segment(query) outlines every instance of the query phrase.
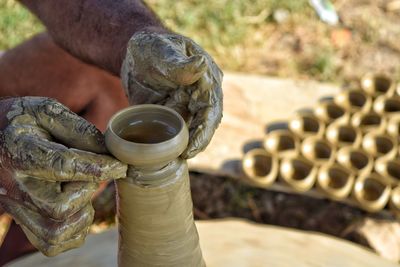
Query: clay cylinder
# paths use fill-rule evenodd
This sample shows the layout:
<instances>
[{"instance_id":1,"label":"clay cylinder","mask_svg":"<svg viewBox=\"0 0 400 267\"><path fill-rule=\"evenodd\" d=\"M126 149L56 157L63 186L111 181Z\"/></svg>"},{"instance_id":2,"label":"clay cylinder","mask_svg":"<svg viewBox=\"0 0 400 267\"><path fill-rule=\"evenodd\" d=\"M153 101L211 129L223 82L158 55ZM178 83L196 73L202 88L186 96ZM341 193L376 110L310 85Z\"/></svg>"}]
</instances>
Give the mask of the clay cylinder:
<instances>
[{"instance_id":1,"label":"clay cylinder","mask_svg":"<svg viewBox=\"0 0 400 267\"><path fill-rule=\"evenodd\" d=\"M389 203L389 207L390 209L397 218L400 218L400 186L398 186L392 189L390 198Z\"/></svg>"},{"instance_id":2,"label":"clay cylinder","mask_svg":"<svg viewBox=\"0 0 400 267\"><path fill-rule=\"evenodd\" d=\"M359 147L361 143L362 139L362 135L360 129L356 128L349 124L344 124L340 122L334 122L327 127L326 133L326 137L327 139L333 146L338 147L351 146L355 147Z\"/></svg>"},{"instance_id":3,"label":"clay cylinder","mask_svg":"<svg viewBox=\"0 0 400 267\"><path fill-rule=\"evenodd\" d=\"M375 173L371 173L371 174L360 176L356 179L353 190L353 194L355 199L361 208L367 211L372 212L376 212L382 210L386 205L390 197L391 189L390 185L386 182L384 178L379 175Z\"/></svg>"},{"instance_id":4,"label":"clay cylinder","mask_svg":"<svg viewBox=\"0 0 400 267\"><path fill-rule=\"evenodd\" d=\"M334 161L335 153L335 151L332 145L324 139L317 137L309 137L304 140L303 141L301 145L301 152L303 156L311 162L316 165L320 165L332 162Z\"/></svg>"},{"instance_id":5,"label":"clay cylinder","mask_svg":"<svg viewBox=\"0 0 400 267\"><path fill-rule=\"evenodd\" d=\"M277 179L279 169L278 162L277 158L268 152L263 149L256 148L251 150L246 153L242 161L242 168L246 176L250 181L259 186L265 187L273 183Z\"/></svg>"},{"instance_id":6,"label":"clay cylinder","mask_svg":"<svg viewBox=\"0 0 400 267\"><path fill-rule=\"evenodd\" d=\"M301 112L297 114L290 120L288 125L290 130L297 136L302 139L306 138L310 136L322 136L324 132L325 128L325 124L314 115L310 112Z\"/></svg>"},{"instance_id":7,"label":"clay cylinder","mask_svg":"<svg viewBox=\"0 0 400 267\"><path fill-rule=\"evenodd\" d=\"M143 266L205 266L199 244L199 239L193 217L187 162L179 157L188 144L188 131L185 123L179 114L169 108L156 105L139 105L124 109L113 116L110 121L105 135L106 145L108 149L116 158L130 165L127 178L116 181L117 189L119 242L118 267Z\"/></svg>"},{"instance_id":8,"label":"clay cylinder","mask_svg":"<svg viewBox=\"0 0 400 267\"><path fill-rule=\"evenodd\" d=\"M400 159L389 159L381 158L375 161L375 170L383 177L393 186L395 186L400 185Z\"/></svg>"},{"instance_id":9,"label":"clay cylinder","mask_svg":"<svg viewBox=\"0 0 400 267\"><path fill-rule=\"evenodd\" d=\"M361 86L364 91L369 95L376 98L377 97L381 95L383 95L392 96L395 92L395 84L392 79L388 76L384 74L378 74L368 73L362 77L361 82Z\"/></svg>"},{"instance_id":10,"label":"clay cylinder","mask_svg":"<svg viewBox=\"0 0 400 267\"><path fill-rule=\"evenodd\" d=\"M263 145L266 150L273 155L280 158L295 155L299 153L299 149L300 143L299 138L290 131L288 130L276 130L267 134L264 139Z\"/></svg>"},{"instance_id":11,"label":"clay cylinder","mask_svg":"<svg viewBox=\"0 0 400 267\"><path fill-rule=\"evenodd\" d=\"M366 175L370 173L373 169L374 165L373 157L365 152L364 150L358 148L350 147L343 147L337 151L336 156L336 161L345 168L350 170L358 176L361 175Z\"/></svg>"},{"instance_id":12,"label":"clay cylinder","mask_svg":"<svg viewBox=\"0 0 400 267\"><path fill-rule=\"evenodd\" d=\"M348 114L344 108L338 105L332 100L323 100L325 101L320 101L315 108L314 111L315 116L326 124L329 124L335 121L339 121L346 122L348 119Z\"/></svg>"},{"instance_id":13,"label":"clay cylinder","mask_svg":"<svg viewBox=\"0 0 400 267\"><path fill-rule=\"evenodd\" d=\"M364 134L372 131L377 132L383 132L386 126L386 121L383 116L373 111L364 112L360 111L361 112L357 112L352 116L351 120L351 124L356 128L360 129L360 131Z\"/></svg>"},{"instance_id":14,"label":"clay cylinder","mask_svg":"<svg viewBox=\"0 0 400 267\"><path fill-rule=\"evenodd\" d=\"M389 97L385 95L384 95L377 97L374 103L373 107L374 111L382 116L385 116L390 117L394 115L400 115L400 97L393 97L395 96Z\"/></svg>"},{"instance_id":15,"label":"clay cylinder","mask_svg":"<svg viewBox=\"0 0 400 267\"><path fill-rule=\"evenodd\" d=\"M366 112L370 110L372 105L372 98L364 92L362 90L354 89L348 89L350 90L345 90L340 92L340 93L335 96L334 100L336 104L342 107L347 111L351 113L354 113L360 111Z\"/></svg>"},{"instance_id":16,"label":"clay cylinder","mask_svg":"<svg viewBox=\"0 0 400 267\"><path fill-rule=\"evenodd\" d=\"M335 164L329 164L321 166L318 173L317 182L317 187L325 194L330 198L337 200L344 199L348 197L352 190L355 177L351 170L349 170L338 164L334 163Z\"/></svg>"},{"instance_id":17,"label":"clay cylinder","mask_svg":"<svg viewBox=\"0 0 400 267\"><path fill-rule=\"evenodd\" d=\"M307 191L311 189L315 183L318 169L309 161L303 157L299 156L295 157L291 157L283 158L280 165L280 178L287 184L295 190L301 192Z\"/></svg>"},{"instance_id":18,"label":"clay cylinder","mask_svg":"<svg viewBox=\"0 0 400 267\"><path fill-rule=\"evenodd\" d=\"M398 143L397 139L390 136L386 134L377 132L370 132L365 135L362 143L362 147L367 153L376 158L381 158L391 159L395 157L397 153L398 147Z\"/></svg>"}]
</instances>

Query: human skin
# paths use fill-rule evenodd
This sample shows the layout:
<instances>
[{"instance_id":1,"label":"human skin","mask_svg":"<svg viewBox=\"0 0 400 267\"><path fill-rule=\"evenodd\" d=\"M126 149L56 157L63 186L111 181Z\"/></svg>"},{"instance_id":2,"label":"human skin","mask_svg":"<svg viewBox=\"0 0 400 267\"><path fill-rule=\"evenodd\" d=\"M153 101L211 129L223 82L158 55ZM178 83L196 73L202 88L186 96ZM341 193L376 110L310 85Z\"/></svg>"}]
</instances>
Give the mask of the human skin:
<instances>
[{"instance_id":1,"label":"human skin","mask_svg":"<svg viewBox=\"0 0 400 267\"><path fill-rule=\"evenodd\" d=\"M100 182L112 179L124 178L128 167L114 158L104 154L106 150L102 133L92 124L75 114L56 101L45 97L11 97L0 100L0 156L1 168L0 191L0 204L5 211L10 214L23 229L29 240L40 250L48 256L56 255L64 251L81 245L93 220L94 211L90 201Z\"/></svg>"},{"instance_id":2,"label":"human skin","mask_svg":"<svg viewBox=\"0 0 400 267\"><path fill-rule=\"evenodd\" d=\"M187 55L184 47L197 47L192 40L172 33L166 29L152 11L142 2L137 0L123 1L90 0L86 1L20 1L25 5L43 21L55 42L71 54L83 61L99 67L118 77L126 52L129 39L137 33L156 33L161 34L152 40L161 40L162 48L174 48L170 63L185 61L188 64L180 64L173 73L172 77L189 77L189 79L173 81L174 87L167 89L177 91L183 88L184 94L180 92L172 94L172 101L164 97L159 104L172 103L174 100L180 112L185 104L189 115L191 138L193 141L184 157L192 157L206 147L222 116L222 98L221 83L222 73L207 53L198 47ZM106 119L100 116L104 102L111 98L106 91L101 91L102 98L93 101L91 93L85 93L88 97L79 94L69 98L64 96L66 88L68 94L81 91L73 88L94 88L101 83L96 77L102 76L97 73L92 79L86 78L86 81L97 81L89 85L84 85L73 87L70 84L52 87L60 90L47 91L52 82L42 84L50 77L44 74L41 79L37 79L39 87L34 90L35 86L30 83L28 95L39 95L43 91L45 95L56 93L54 97L66 104L70 103L72 110L93 122L103 129ZM68 71L53 80L62 79L64 75L66 81L79 80L85 71L76 71L76 76L69 74L80 68L76 65L64 64ZM8 90L13 95L19 95L26 81L35 81L30 74L25 76L23 82ZM195 96L196 101L180 102L179 97L185 94L185 98ZM138 89L134 86L128 86L127 91L128 96L132 96ZM37 68L32 68L34 77L42 72L43 67L38 64ZM106 80L115 85L118 78L113 79L106 75ZM59 48L47 40L44 44L52 46L53 52ZM135 80L143 86L143 81L136 75ZM149 42L139 49L145 49L153 42ZM7 76L17 68L9 68ZM5 88L11 84L4 78ZM153 58L153 67L159 63ZM63 60L59 60L57 65L62 65ZM143 99L144 103L149 103L149 99ZM39 56L36 62L43 60ZM162 77L170 80L171 76ZM15 59L19 53L14 53ZM35 52L30 55L35 58ZM46 72L55 70L49 68ZM101 121L104 125L96 124ZM56 75L62 73L55 71ZM173 45L168 45L171 40ZM133 41L132 48L136 45ZM165 91L160 93L165 96ZM194 51L199 54L191 54ZM115 107L121 104L119 101ZM70 68L66 66L76 66Z\"/></svg>"},{"instance_id":3,"label":"human skin","mask_svg":"<svg viewBox=\"0 0 400 267\"><path fill-rule=\"evenodd\" d=\"M0 97L11 96L44 96L53 98L68 107L74 112L78 114L94 124L103 132L109 119L115 112L129 105L119 78L99 68L85 63L71 55L54 43L51 37L46 33L41 33L10 50L5 52L0 58Z\"/></svg>"},{"instance_id":4,"label":"human skin","mask_svg":"<svg viewBox=\"0 0 400 267\"><path fill-rule=\"evenodd\" d=\"M75 58L55 44L50 36L46 33L40 33L22 44L4 53L0 58L0 97L11 96L19 97L28 95L35 96L45 96L54 98L68 107L74 112L96 125L100 130L104 131L108 120L115 112L127 106L128 102L124 92L119 78L92 65L87 64ZM0 249L0 266L17 257L36 250L27 239L18 224L12 223ZM105 200L100 190L96 192L93 204L95 208L95 220L100 220L108 217L107 213L112 212L113 209L105 211L102 203L106 201L108 206L112 204L109 200ZM0 205L0 216L3 212ZM109 192L113 187L108 186ZM0 110L6 107L1 106Z\"/></svg>"},{"instance_id":5,"label":"human skin","mask_svg":"<svg viewBox=\"0 0 400 267\"><path fill-rule=\"evenodd\" d=\"M141 0L79 0L75 1L61 0L56 1L52 0L21 0L45 25L56 43L78 58L107 70L115 75L119 75L122 65L122 81L131 104L138 104L149 103L167 105L177 110L187 120L190 136L188 148L183 154L183 158L190 158L203 151L210 141L222 118L222 73L211 57L203 49L190 39L171 32L165 28L155 14ZM140 51L144 54L146 65L131 63L144 61Z\"/></svg>"}]
</instances>

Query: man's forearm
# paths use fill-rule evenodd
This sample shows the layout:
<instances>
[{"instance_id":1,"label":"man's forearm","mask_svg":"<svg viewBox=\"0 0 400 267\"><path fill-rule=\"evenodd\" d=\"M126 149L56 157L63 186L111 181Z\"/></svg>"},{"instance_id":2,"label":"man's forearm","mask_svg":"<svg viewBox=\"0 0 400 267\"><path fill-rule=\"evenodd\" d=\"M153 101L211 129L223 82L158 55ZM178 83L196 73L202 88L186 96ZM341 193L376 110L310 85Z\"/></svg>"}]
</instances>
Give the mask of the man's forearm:
<instances>
[{"instance_id":1,"label":"man's forearm","mask_svg":"<svg viewBox=\"0 0 400 267\"><path fill-rule=\"evenodd\" d=\"M164 32L168 31L154 13L140 0L39 0L20 0L20 2L30 9L44 24L56 42L62 47L75 56L89 63L96 65L113 73L119 75L122 62L125 55L127 43L132 35L136 32L145 30L150 31Z\"/></svg>"}]
</instances>

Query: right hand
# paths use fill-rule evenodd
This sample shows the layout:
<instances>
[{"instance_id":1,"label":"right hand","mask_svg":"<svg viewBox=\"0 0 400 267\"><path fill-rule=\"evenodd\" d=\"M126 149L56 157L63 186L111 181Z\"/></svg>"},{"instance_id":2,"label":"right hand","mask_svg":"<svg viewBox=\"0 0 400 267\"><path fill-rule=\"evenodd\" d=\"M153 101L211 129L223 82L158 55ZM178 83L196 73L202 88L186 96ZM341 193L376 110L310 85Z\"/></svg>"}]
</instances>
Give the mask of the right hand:
<instances>
[{"instance_id":1,"label":"right hand","mask_svg":"<svg viewBox=\"0 0 400 267\"><path fill-rule=\"evenodd\" d=\"M77 115L73 113L64 106L52 99L41 97L23 97L19 98L0 99L0 204L21 226L31 243L47 256L54 256L64 251L81 245L93 220L94 211L91 204L91 198L97 187L97 183L105 180L122 178L126 176L127 166L112 157L99 153L106 153L103 135L96 127Z\"/></svg>"}]
</instances>

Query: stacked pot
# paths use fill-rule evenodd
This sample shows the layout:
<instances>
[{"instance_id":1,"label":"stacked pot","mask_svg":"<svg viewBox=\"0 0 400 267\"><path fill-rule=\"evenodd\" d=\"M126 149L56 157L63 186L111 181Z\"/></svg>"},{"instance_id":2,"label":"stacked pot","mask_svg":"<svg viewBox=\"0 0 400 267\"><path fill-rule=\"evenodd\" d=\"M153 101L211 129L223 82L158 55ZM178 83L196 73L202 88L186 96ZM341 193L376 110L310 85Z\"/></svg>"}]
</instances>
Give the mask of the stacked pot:
<instances>
[{"instance_id":1,"label":"stacked pot","mask_svg":"<svg viewBox=\"0 0 400 267\"><path fill-rule=\"evenodd\" d=\"M263 140L263 147L251 150L245 154L242 163L244 173L248 180L259 187L268 187L277 182L283 183L295 190L301 192L306 192L314 188L322 193L327 197L336 200L343 200L348 199L355 202L362 208L370 212L376 212L388 207L396 214L400 214L400 164L399 147L400 121L400 87L388 76L381 74L367 74L361 80L359 88L344 90L334 97L327 97L320 101L313 109L298 111L287 123L287 127L269 132Z\"/></svg>"}]
</instances>

